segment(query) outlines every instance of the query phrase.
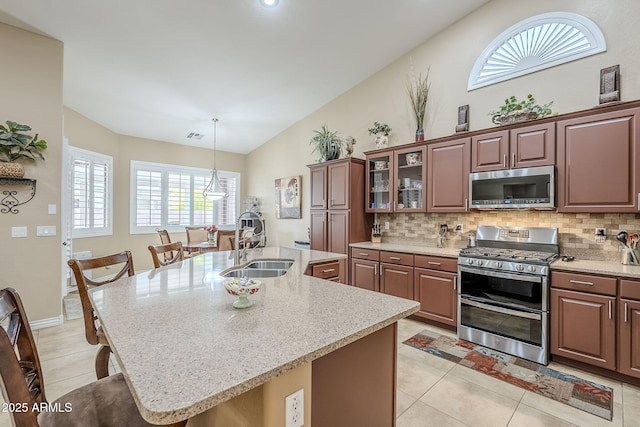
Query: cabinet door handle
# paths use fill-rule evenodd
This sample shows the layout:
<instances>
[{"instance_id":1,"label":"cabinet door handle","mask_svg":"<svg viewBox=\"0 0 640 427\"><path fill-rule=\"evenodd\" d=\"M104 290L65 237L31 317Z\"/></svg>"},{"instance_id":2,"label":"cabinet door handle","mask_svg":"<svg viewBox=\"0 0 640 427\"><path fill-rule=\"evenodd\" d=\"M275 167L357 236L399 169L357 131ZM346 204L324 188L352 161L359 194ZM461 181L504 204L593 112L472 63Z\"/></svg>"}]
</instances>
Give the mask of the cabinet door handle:
<instances>
[{"instance_id":1,"label":"cabinet door handle","mask_svg":"<svg viewBox=\"0 0 640 427\"><path fill-rule=\"evenodd\" d=\"M612 302L613 301L609 300L608 307L608 318L611 319L612 319Z\"/></svg>"},{"instance_id":2,"label":"cabinet door handle","mask_svg":"<svg viewBox=\"0 0 640 427\"><path fill-rule=\"evenodd\" d=\"M394 201L393 204L393 212L397 211L396 210L396 201Z\"/></svg>"},{"instance_id":3,"label":"cabinet door handle","mask_svg":"<svg viewBox=\"0 0 640 427\"><path fill-rule=\"evenodd\" d=\"M464 207L465 211L466 211L470 210L468 208L468 199L465 199Z\"/></svg>"},{"instance_id":4,"label":"cabinet door handle","mask_svg":"<svg viewBox=\"0 0 640 427\"><path fill-rule=\"evenodd\" d=\"M503 166L506 170L507 166L507 156L508 155L504 154L503 159Z\"/></svg>"},{"instance_id":5,"label":"cabinet door handle","mask_svg":"<svg viewBox=\"0 0 640 427\"><path fill-rule=\"evenodd\" d=\"M639 212L640 210L640 193L639 191L637 201L638 203L637 208Z\"/></svg>"},{"instance_id":6,"label":"cabinet door handle","mask_svg":"<svg viewBox=\"0 0 640 427\"><path fill-rule=\"evenodd\" d=\"M453 290L456 291L457 289L457 276L454 276L453 281Z\"/></svg>"},{"instance_id":7,"label":"cabinet door handle","mask_svg":"<svg viewBox=\"0 0 640 427\"><path fill-rule=\"evenodd\" d=\"M359 253L360 256L369 256L369 254L367 253Z\"/></svg>"},{"instance_id":8,"label":"cabinet door handle","mask_svg":"<svg viewBox=\"0 0 640 427\"><path fill-rule=\"evenodd\" d=\"M382 264L379 264L380 276L384 275L383 274L383 269Z\"/></svg>"},{"instance_id":9,"label":"cabinet door handle","mask_svg":"<svg viewBox=\"0 0 640 427\"><path fill-rule=\"evenodd\" d=\"M624 305L624 322L627 323L628 321L628 307L626 302Z\"/></svg>"},{"instance_id":10,"label":"cabinet door handle","mask_svg":"<svg viewBox=\"0 0 640 427\"><path fill-rule=\"evenodd\" d=\"M378 264L374 265L374 276L377 276L378 272L378 265L376 265Z\"/></svg>"},{"instance_id":11,"label":"cabinet door handle","mask_svg":"<svg viewBox=\"0 0 640 427\"><path fill-rule=\"evenodd\" d=\"M441 266L440 265L442 264L438 262L435 262L429 261L428 264L433 265Z\"/></svg>"},{"instance_id":12,"label":"cabinet door handle","mask_svg":"<svg viewBox=\"0 0 640 427\"><path fill-rule=\"evenodd\" d=\"M575 284L586 285L593 286L593 283L591 282L575 280L569 280L569 282Z\"/></svg>"},{"instance_id":13,"label":"cabinet door handle","mask_svg":"<svg viewBox=\"0 0 640 427\"><path fill-rule=\"evenodd\" d=\"M390 260L399 260L402 258L398 257L391 256L390 258L389 256Z\"/></svg>"},{"instance_id":14,"label":"cabinet door handle","mask_svg":"<svg viewBox=\"0 0 640 427\"><path fill-rule=\"evenodd\" d=\"M321 271L324 273L329 273L335 271L335 269L331 268L333 269L327 269Z\"/></svg>"},{"instance_id":15,"label":"cabinet door handle","mask_svg":"<svg viewBox=\"0 0 640 427\"><path fill-rule=\"evenodd\" d=\"M516 164L516 155L514 151L512 154L512 166L510 167L514 168Z\"/></svg>"}]
</instances>

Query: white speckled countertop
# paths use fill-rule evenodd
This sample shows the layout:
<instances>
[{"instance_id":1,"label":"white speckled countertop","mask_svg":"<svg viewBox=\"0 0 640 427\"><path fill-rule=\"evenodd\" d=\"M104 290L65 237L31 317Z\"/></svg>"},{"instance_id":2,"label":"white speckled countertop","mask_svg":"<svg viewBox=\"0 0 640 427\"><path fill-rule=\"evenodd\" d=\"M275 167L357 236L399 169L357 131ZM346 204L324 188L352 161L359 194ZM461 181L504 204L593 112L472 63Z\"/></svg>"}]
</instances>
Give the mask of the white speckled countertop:
<instances>
[{"instance_id":1,"label":"white speckled countertop","mask_svg":"<svg viewBox=\"0 0 640 427\"><path fill-rule=\"evenodd\" d=\"M386 251L410 253L424 255L440 256L453 258L457 258L461 248L449 247L441 248L430 246L416 244L394 243L389 243L385 242L381 243L363 242L349 244L350 246L365 249L373 249Z\"/></svg>"},{"instance_id":2,"label":"white speckled countertop","mask_svg":"<svg viewBox=\"0 0 640 427\"><path fill-rule=\"evenodd\" d=\"M416 302L307 276L303 274L308 264L346 258L346 255L301 249L270 247L248 251L248 259L283 258L294 260L294 264L283 277L260 279L264 285L259 292L249 297L255 304L248 309L233 309L232 304L236 297L227 294L219 273L233 265L228 252L209 252L157 270L140 273L93 290L91 296L99 318L143 417L153 424L166 424L186 419L300 366L385 327L417 311L420 304Z\"/></svg>"},{"instance_id":3,"label":"white speckled countertop","mask_svg":"<svg viewBox=\"0 0 640 427\"><path fill-rule=\"evenodd\" d=\"M577 258L573 261L569 262L565 262L560 259L558 259L551 264L551 270L564 271L568 271L580 273L588 273L640 279L640 266L628 265L624 265L618 262L605 261L583 260Z\"/></svg>"}]
</instances>

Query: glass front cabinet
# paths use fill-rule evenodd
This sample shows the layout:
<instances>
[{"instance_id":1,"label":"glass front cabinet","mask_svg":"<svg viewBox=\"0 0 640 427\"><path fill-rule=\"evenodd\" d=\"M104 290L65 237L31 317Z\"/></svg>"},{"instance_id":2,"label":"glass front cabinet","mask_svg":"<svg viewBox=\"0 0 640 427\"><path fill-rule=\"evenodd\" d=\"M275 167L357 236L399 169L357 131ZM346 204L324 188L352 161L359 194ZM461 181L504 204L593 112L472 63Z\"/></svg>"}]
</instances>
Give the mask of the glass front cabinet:
<instances>
[{"instance_id":1,"label":"glass front cabinet","mask_svg":"<svg viewBox=\"0 0 640 427\"><path fill-rule=\"evenodd\" d=\"M426 194L425 190L426 168L426 145L419 145L408 148L371 152L366 154L367 178L367 201L366 212L426 212Z\"/></svg>"}]
</instances>

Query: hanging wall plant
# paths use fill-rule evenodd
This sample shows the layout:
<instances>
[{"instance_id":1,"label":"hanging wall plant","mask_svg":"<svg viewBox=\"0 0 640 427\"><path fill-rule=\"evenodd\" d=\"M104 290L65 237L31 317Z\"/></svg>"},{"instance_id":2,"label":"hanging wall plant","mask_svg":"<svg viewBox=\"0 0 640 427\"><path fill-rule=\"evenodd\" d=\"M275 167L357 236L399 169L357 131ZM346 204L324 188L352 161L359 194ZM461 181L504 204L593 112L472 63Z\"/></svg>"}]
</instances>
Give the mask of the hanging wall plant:
<instances>
[{"instance_id":1,"label":"hanging wall plant","mask_svg":"<svg viewBox=\"0 0 640 427\"><path fill-rule=\"evenodd\" d=\"M47 141L38 138L38 133L34 136L28 135L23 132L32 130L30 126L21 124L11 121L7 121L6 125L0 125L0 176L22 178L24 175L24 170L22 165L15 161L22 158L34 160L39 159L45 160L41 152L47 148Z\"/></svg>"}]
</instances>

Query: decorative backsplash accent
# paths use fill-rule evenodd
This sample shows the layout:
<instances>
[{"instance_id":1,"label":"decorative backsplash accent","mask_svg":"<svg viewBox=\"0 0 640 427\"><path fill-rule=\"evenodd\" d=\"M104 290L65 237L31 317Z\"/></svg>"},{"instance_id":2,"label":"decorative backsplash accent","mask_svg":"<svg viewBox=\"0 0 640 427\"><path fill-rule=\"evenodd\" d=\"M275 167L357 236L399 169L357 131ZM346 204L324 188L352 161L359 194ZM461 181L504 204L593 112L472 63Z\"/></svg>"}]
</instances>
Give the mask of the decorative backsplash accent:
<instances>
[{"instance_id":1,"label":"decorative backsplash accent","mask_svg":"<svg viewBox=\"0 0 640 427\"><path fill-rule=\"evenodd\" d=\"M383 242L404 242L435 247L440 224L448 224L446 247L466 247L469 233L474 233L478 225L514 226L527 227L558 227L560 254L574 256L578 259L620 261L622 244L615 239L619 231L640 232L640 214L594 213L567 214L550 211L506 211L487 211L453 214L428 214L422 213L376 214L376 222L383 223L390 222L390 230L383 230ZM595 228L606 227L606 241L601 244L595 242ZM453 232L456 224L463 224L463 233Z\"/></svg>"}]
</instances>

